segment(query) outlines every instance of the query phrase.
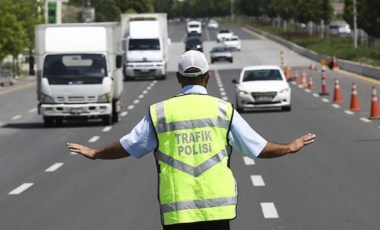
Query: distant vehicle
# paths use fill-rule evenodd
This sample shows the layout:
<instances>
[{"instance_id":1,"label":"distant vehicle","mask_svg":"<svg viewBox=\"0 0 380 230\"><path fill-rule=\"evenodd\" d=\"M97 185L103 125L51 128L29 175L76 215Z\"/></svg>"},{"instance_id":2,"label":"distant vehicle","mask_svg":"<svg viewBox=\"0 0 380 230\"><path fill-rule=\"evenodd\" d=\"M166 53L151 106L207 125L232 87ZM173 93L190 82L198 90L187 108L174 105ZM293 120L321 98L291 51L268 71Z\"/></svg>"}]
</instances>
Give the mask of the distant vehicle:
<instances>
[{"instance_id":1,"label":"distant vehicle","mask_svg":"<svg viewBox=\"0 0 380 230\"><path fill-rule=\"evenodd\" d=\"M192 34L201 35L202 33L202 23L199 21L190 21L188 22L187 23L187 33L188 35Z\"/></svg>"},{"instance_id":2,"label":"distant vehicle","mask_svg":"<svg viewBox=\"0 0 380 230\"><path fill-rule=\"evenodd\" d=\"M349 24L348 24L344 22L333 22L335 23L331 23L328 28L329 28L329 32L331 35L342 36L340 37L350 36L351 34L351 30Z\"/></svg>"},{"instance_id":3,"label":"distant vehicle","mask_svg":"<svg viewBox=\"0 0 380 230\"><path fill-rule=\"evenodd\" d=\"M11 69L6 69L0 68L0 85L3 86L7 85L9 86L14 84L13 80L12 71Z\"/></svg>"},{"instance_id":4,"label":"distant vehicle","mask_svg":"<svg viewBox=\"0 0 380 230\"><path fill-rule=\"evenodd\" d=\"M135 13L121 14L122 45L124 58L124 79L126 80L150 78L161 79L166 79L166 69L168 58L168 48L170 41L168 34L167 16L166 13L149 13L143 14Z\"/></svg>"},{"instance_id":5,"label":"distant vehicle","mask_svg":"<svg viewBox=\"0 0 380 230\"><path fill-rule=\"evenodd\" d=\"M208 22L208 28L211 29L217 29L219 26L218 22L212 19Z\"/></svg>"},{"instance_id":6,"label":"distant vehicle","mask_svg":"<svg viewBox=\"0 0 380 230\"><path fill-rule=\"evenodd\" d=\"M216 46L218 47L214 47L210 52L210 55L211 63L213 63L217 61L227 61L231 63L233 62L233 57L232 53L228 47L222 46Z\"/></svg>"},{"instance_id":7,"label":"distant vehicle","mask_svg":"<svg viewBox=\"0 0 380 230\"><path fill-rule=\"evenodd\" d=\"M233 35L233 36L225 38L223 43L224 43L225 46L234 50L236 50L240 51L241 49L241 42L239 37L235 35Z\"/></svg>"},{"instance_id":8,"label":"distant vehicle","mask_svg":"<svg viewBox=\"0 0 380 230\"><path fill-rule=\"evenodd\" d=\"M232 80L236 85L236 107L237 111L241 112L247 109L263 108L278 107L285 111L291 111L291 89L280 67L276 66L267 66L261 65L259 66L249 66L242 69L239 80Z\"/></svg>"},{"instance_id":9,"label":"distant vehicle","mask_svg":"<svg viewBox=\"0 0 380 230\"><path fill-rule=\"evenodd\" d=\"M222 42L227 38L229 38L233 36L233 33L228 29L222 29L220 30L219 30L216 36L217 36L217 42Z\"/></svg>"},{"instance_id":10,"label":"distant vehicle","mask_svg":"<svg viewBox=\"0 0 380 230\"><path fill-rule=\"evenodd\" d=\"M203 43L201 38L199 37L189 37L185 42L185 51L192 50L197 50L201 52L203 52Z\"/></svg>"},{"instance_id":11,"label":"distant vehicle","mask_svg":"<svg viewBox=\"0 0 380 230\"><path fill-rule=\"evenodd\" d=\"M119 114L121 110L123 89L121 37L120 30L120 24L115 22L93 23L45 24L35 26L35 42L37 74L37 86L38 114L42 115L45 126L60 125L64 119L80 119L101 118L105 125L110 125L119 120Z\"/></svg>"}]
</instances>

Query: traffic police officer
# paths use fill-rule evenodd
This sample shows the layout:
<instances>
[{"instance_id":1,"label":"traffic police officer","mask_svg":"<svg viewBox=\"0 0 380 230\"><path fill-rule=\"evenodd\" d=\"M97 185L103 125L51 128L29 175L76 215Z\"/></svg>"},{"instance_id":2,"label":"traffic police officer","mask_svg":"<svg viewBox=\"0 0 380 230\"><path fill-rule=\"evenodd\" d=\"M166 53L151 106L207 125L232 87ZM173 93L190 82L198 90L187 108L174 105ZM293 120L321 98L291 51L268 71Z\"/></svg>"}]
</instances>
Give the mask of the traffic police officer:
<instances>
[{"instance_id":1,"label":"traffic police officer","mask_svg":"<svg viewBox=\"0 0 380 230\"><path fill-rule=\"evenodd\" d=\"M229 229L229 222L236 217L237 187L235 180L229 166L229 158L233 146L245 155L252 158L271 158L283 156L289 153L295 153L305 146L314 142L315 135L309 133L286 144L279 144L268 141L255 132L233 107L231 103L208 95L206 88L210 77L208 64L204 54L198 51L190 50L181 55L178 64L177 78L182 87L182 93L165 101L159 102L150 106L148 115L144 117L130 133L106 147L94 149L79 144L71 143L66 144L71 151L81 154L91 159L117 159L132 156L139 158L153 151L157 162L159 174L159 199L162 223L165 230L184 229Z\"/></svg>"}]
</instances>

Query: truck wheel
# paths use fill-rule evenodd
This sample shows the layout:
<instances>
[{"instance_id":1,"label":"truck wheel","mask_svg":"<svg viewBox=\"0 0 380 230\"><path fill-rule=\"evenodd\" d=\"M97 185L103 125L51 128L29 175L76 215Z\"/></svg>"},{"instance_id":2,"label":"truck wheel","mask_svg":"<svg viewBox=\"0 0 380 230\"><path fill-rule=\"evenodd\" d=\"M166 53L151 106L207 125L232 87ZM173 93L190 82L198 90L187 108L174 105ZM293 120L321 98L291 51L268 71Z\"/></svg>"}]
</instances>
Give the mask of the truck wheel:
<instances>
[{"instance_id":1,"label":"truck wheel","mask_svg":"<svg viewBox=\"0 0 380 230\"><path fill-rule=\"evenodd\" d=\"M44 122L44 126L47 127L52 127L54 123L54 119L49 117L45 117L43 118Z\"/></svg>"},{"instance_id":2,"label":"truck wheel","mask_svg":"<svg viewBox=\"0 0 380 230\"><path fill-rule=\"evenodd\" d=\"M107 115L109 116L106 116L102 118L103 124L109 126L107 125L112 125L113 123L113 116L111 115Z\"/></svg>"}]
</instances>

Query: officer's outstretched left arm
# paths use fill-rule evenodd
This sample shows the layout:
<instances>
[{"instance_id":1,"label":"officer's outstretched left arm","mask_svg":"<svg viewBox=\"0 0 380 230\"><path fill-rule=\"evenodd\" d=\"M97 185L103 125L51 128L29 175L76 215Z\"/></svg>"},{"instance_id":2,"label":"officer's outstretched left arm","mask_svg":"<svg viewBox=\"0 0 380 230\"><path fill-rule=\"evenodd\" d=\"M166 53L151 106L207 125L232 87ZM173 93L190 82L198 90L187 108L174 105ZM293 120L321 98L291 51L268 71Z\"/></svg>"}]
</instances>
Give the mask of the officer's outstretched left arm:
<instances>
[{"instance_id":1,"label":"officer's outstretched left arm","mask_svg":"<svg viewBox=\"0 0 380 230\"><path fill-rule=\"evenodd\" d=\"M297 152L305 146L310 144L314 142L315 138L315 134L310 133L294 140L291 142L287 144L280 144L268 141L266 145L259 155L258 158L274 158L283 156L289 153L295 153Z\"/></svg>"},{"instance_id":2,"label":"officer's outstretched left arm","mask_svg":"<svg viewBox=\"0 0 380 230\"><path fill-rule=\"evenodd\" d=\"M130 156L130 155L122 146L119 141L119 139L111 144L102 148L96 149L89 148L89 147L74 143L67 143L67 146L71 152L74 152L82 155L88 158L93 160L98 159L117 159L124 158Z\"/></svg>"}]
</instances>

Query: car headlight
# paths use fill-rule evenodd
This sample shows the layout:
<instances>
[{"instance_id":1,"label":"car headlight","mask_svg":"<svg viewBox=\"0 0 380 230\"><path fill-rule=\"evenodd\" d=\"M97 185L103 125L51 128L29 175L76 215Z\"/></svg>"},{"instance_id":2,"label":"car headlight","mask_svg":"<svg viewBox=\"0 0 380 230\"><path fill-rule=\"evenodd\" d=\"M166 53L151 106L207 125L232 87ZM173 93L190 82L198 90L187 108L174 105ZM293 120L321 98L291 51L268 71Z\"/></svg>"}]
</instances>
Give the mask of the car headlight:
<instances>
[{"instance_id":1,"label":"car headlight","mask_svg":"<svg viewBox=\"0 0 380 230\"><path fill-rule=\"evenodd\" d=\"M108 103L112 101L112 97L111 93L107 93L98 97L98 103Z\"/></svg>"},{"instance_id":2,"label":"car headlight","mask_svg":"<svg viewBox=\"0 0 380 230\"><path fill-rule=\"evenodd\" d=\"M42 103L54 103L54 101L53 97L50 96L42 93L40 97L41 104Z\"/></svg>"},{"instance_id":3,"label":"car headlight","mask_svg":"<svg viewBox=\"0 0 380 230\"><path fill-rule=\"evenodd\" d=\"M239 96L245 96L249 94L248 92L243 90L239 90L238 93Z\"/></svg>"},{"instance_id":4,"label":"car headlight","mask_svg":"<svg viewBox=\"0 0 380 230\"><path fill-rule=\"evenodd\" d=\"M280 94L285 93L286 93L290 92L290 88L286 88L284 89L279 91L279 93L282 93Z\"/></svg>"}]
</instances>

